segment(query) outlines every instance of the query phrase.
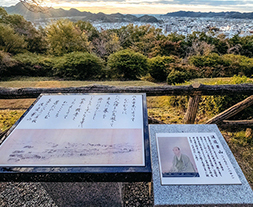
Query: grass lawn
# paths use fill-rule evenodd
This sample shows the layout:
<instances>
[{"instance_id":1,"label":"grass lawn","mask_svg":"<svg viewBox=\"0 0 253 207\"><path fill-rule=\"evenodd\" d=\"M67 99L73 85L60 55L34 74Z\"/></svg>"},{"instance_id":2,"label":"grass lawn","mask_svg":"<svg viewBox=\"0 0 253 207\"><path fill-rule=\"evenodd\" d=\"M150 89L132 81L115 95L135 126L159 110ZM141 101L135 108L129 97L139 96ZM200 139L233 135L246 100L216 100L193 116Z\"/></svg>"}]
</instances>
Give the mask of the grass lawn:
<instances>
[{"instance_id":1,"label":"grass lawn","mask_svg":"<svg viewBox=\"0 0 253 207\"><path fill-rule=\"evenodd\" d=\"M58 79L47 77L19 77L17 78L13 78L9 79L6 81L0 81L0 87L24 88L33 87L38 88L67 87L78 87L90 85L95 85L93 84L100 85L121 86L155 86L159 84L147 81L65 81Z\"/></svg>"},{"instance_id":2,"label":"grass lawn","mask_svg":"<svg viewBox=\"0 0 253 207\"><path fill-rule=\"evenodd\" d=\"M162 85L146 81L64 81L51 78L30 78L22 77L20 78L12 79L5 81L0 81L0 87L12 87L16 88L35 87L74 87L97 84L98 85L125 86L151 86ZM157 97L147 97L147 101L148 115L167 124L182 124L184 115L186 110L185 106L187 106L187 98L181 99L176 97L162 96ZM222 131L223 136L226 140L252 188L253 188L253 138L245 139L245 131L234 132ZM19 99L1 100L0 98L0 130L5 130L12 126L32 103L36 99ZM198 113L196 119L196 123L199 124L203 123L212 117L209 113ZM212 79L199 79L191 81L187 84L191 84L194 82L199 82L205 84L214 84L222 79L220 78L216 78ZM222 78L223 82L225 80L229 81L229 78Z\"/></svg>"}]
</instances>

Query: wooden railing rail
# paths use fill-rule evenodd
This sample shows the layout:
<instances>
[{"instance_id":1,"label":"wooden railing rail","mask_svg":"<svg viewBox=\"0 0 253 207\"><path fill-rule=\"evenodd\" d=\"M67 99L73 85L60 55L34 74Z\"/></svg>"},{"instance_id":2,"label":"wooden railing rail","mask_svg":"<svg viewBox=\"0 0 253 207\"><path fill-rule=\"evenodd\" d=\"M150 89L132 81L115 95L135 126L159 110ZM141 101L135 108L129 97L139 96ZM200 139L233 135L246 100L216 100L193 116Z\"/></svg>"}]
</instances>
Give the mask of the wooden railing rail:
<instances>
[{"instance_id":1,"label":"wooden railing rail","mask_svg":"<svg viewBox=\"0 0 253 207\"><path fill-rule=\"evenodd\" d=\"M187 95L191 96L200 95L231 95L236 93L238 94L253 95L253 84L224 85L214 85L192 84L194 85L182 86L158 86L152 87L148 86L134 87L119 87L100 85L91 85L83 87L54 88L6 88L0 87L0 99L15 99L32 98L36 98L42 93L145 93L149 96L178 95Z\"/></svg>"},{"instance_id":2,"label":"wooden railing rail","mask_svg":"<svg viewBox=\"0 0 253 207\"><path fill-rule=\"evenodd\" d=\"M243 109L242 107L248 107L253 104L253 84L222 85L205 85L196 83L191 85L185 86L157 86L153 87L147 86L125 87L120 87L101 85L92 85L81 87L55 88L6 88L0 87L0 99L17 99L32 98L36 98L42 93L145 93L149 96L190 96L187 111L184 118L184 123L190 124L194 123L200 99L201 96L218 95L229 95L240 94L249 95L250 97L245 101L236 105L236 106L229 109L222 114L215 117L207 122L207 124L218 124L229 125L233 125L237 123L235 122L224 121L229 115L229 111L233 111L233 115ZM238 123L241 125L252 126L252 120L250 121L245 121Z\"/></svg>"}]
</instances>

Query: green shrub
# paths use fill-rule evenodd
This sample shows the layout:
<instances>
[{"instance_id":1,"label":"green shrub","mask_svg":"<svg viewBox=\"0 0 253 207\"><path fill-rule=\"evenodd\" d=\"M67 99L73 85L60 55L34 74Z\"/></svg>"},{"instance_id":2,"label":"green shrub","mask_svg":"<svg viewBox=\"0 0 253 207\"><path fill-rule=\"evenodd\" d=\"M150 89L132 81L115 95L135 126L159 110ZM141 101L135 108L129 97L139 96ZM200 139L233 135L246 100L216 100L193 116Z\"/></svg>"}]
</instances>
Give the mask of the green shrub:
<instances>
[{"instance_id":1,"label":"green shrub","mask_svg":"<svg viewBox=\"0 0 253 207\"><path fill-rule=\"evenodd\" d=\"M167 78L167 83L170 85L174 84L175 85L177 83L182 83L188 80L189 74L188 76L187 72L180 71L176 70L172 70L169 74Z\"/></svg>"},{"instance_id":2,"label":"green shrub","mask_svg":"<svg viewBox=\"0 0 253 207\"><path fill-rule=\"evenodd\" d=\"M182 63L171 63L170 66L171 71L167 77L167 83L169 84L184 83L184 82L189 80L192 79L199 77L198 74L199 73L196 67L195 66L180 64Z\"/></svg>"},{"instance_id":3,"label":"green shrub","mask_svg":"<svg viewBox=\"0 0 253 207\"><path fill-rule=\"evenodd\" d=\"M10 55L10 54L0 50L0 78L3 77L5 77L11 75L12 71L17 67L17 61L14 60Z\"/></svg>"},{"instance_id":4,"label":"green shrub","mask_svg":"<svg viewBox=\"0 0 253 207\"><path fill-rule=\"evenodd\" d=\"M202 55L191 56L189 59L189 63L199 68L199 77L208 77L206 78L215 77L229 76L224 73L224 62L222 58L222 57L215 53L209 53L211 54L200 56Z\"/></svg>"},{"instance_id":5,"label":"green shrub","mask_svg":"<svg viewBox=\"0 0 253 207\"><path fill-rule=\"evenodd\" d=\"M150 69L149 72L152 77L157 81L163 82L164 80L165 82L168 75L171 71L170 67L170 63L174 63L175 61L175 57L171 56L157 56L150 59L149 60L149 65Z\"/></svg>"},{"instance_id":6,"label":"green shrub","mask_svg":"<svg viewBox=\"0 0 253 207\"><path fill-rule=\"evenodd\" d=\"M247 77L251 77L253 73L253 58L249 58L245 56L239 55L228 54L221 56L215 53L211 53L211 54L201 56L199 55L190 57L189 59L189 63L199 68L200 77L208 77L206 78L214 77L231 77L234 75L246 75Z\"/></svg>"},{"instance_id":7,"label":"green shrub","mask_svg":"<svg viewBox=\"0 0 253 207\"><path fill-rule=\"evenodd\" d=\"M209 53L211 54L201 56L199 55L193 56L189 58L189 62L195 66L198 67L214 67L218 65L223 64L222 58L217 54L215 53Z\"/></svg>"},{"instance_id":8,"label":"green shrub","mask_svg":"<svg viewBox=\"0 0 253 207\"><path fill-rule=\"evenodd\" d=\"M112 54L108 57L108 65L112 74L119 78L123 78L125 80L134 80L138 79L142 76L147 74L148 70L148 64L147 57L137 52L131 51L133 50L125 49L127 50L122 50L118 52L116 52Z\"/></svg>"},{"instance_id":9,"label":"green shrub","mask_svg":"<svg viewBox=\"0 0 253 207\"><path fill-rule=\"evenodd\" d=\"M217 96L202 96L202 101L201 99L199 110L205 112L209 111L213 115L220 113L225 110L243 100L247 98L249 96L245 95L237 94L236 93L233 95L229 95L221 96L215 95ZM253 85L253 81L249 80L246 76L241 77L236 75L229 81L219 81L215 83L216 85L227 84L233 84L252 83ZM248 107L241 112L236 115L233 119L244 119L253 118L253 109L252 107Z\"/></svg>"},{"instance_id":10,"label":"green shrub","mask_svg":"<svg viewBox=\"0 0 253 207\"><path fill-rule=\"evenodd\" d=\"M73 53L66 54L62 57L59 57L54 69L55 71L55 75L65 78L68 78L80 80L87 80L97 78L99 78L104 65L104 63L102 59L92 54L85 52L86 53L78 52L71 52Z\"/></svg>"},{"instance_id":11,"label":"green shrub","mask_svg":"<svg viewBox=\"0 0 253 207\"><path fill-rule=\"evenodd\" d=\"M53 74L52 72L54 67L54 60L55 58L51 56L40 55L33 53L24 53L14 56L14 57L17 62L18 60L19 66L19 67L23 69L23 73L27 73L26 74L22 74L20 75L31 76L49 76Z\"/></svg>"},{"instance_id":12,"label":"green shrub","mask_svg":"<svg viewBox=\"0 0 253 207\"><path fill-rule=\"evenodd\" d=\"M251 77L253 74L253 58L249 58L245 56L239 55L228 54L223 56L222 55L223 62L224 60L224 65L228 66L226 71L230 74L228 75L232 76L235 74L240 75L244 75L248 77Z\"/></svg>"}]
</instances>

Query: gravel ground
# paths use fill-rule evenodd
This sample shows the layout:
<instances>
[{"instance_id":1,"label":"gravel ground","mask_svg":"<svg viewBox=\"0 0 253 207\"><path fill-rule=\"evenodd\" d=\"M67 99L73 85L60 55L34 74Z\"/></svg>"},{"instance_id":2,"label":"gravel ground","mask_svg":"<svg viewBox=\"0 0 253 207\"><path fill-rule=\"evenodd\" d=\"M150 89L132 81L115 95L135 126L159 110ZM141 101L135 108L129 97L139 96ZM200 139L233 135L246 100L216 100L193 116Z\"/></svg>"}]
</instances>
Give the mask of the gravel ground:
<instances>
[{"instance_id":1,"label":"gravel ground","mask_svg":"<svg viewBox=\"0 0 253 207\"><path fill-rule=\"evenodd\" d=\"M18 183L17 182L13 183L9 182L1 182L0 185L0 206L3 207L34 207L34 206L39 207L55 207L57 206L40 183L26 183L22 182Z\"/></svg>"},{"instance_id":2,"label":"gravel ground","mask_svg":"<svg viewBox=\"0 0 253 207\"><path fill-rule=\"evenodd\" d=\"M123 206L127 207L140 206L144 206L146 207L153 206L153 194L152 183L145 183L141 182L139 183L133 183L125 184L123 188L123 202L124 202Z\"/></svg>"},{"instance_id":3,"label":"gravel ground","mask_svg":"<svg viewBox=\"0 0 253 207\"><path fill-rule=\"evenodd\" d=\"M45 189L41 183L23 183L25 182L18 183L4 182L0 182L0 206L3 207L45 207L59 207ZM122 194L123 206L130 207L137 206L143 206L147 207L149 206L153 206L153 199L152 188L151 183L145 183L142 182L138 183L122 183ZM81 206L80 204L77 206Z\"/></svg>"}]
</instances>

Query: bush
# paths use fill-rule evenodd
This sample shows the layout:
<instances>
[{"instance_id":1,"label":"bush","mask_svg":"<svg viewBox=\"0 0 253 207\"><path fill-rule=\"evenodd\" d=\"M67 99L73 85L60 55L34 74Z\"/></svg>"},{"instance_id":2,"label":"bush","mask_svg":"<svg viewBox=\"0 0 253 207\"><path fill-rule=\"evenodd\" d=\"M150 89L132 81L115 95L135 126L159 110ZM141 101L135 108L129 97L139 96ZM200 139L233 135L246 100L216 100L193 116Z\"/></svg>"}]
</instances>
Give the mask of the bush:
<instances>
[{"instance_id":1,"label":"bush","mask_svg":"<svg viewBox=\"0 0 253 207\"><path fill-rule=\"evenodd\" d=\"M189 62L195 66L198 67L214 67L218 65L222 65L223 63L222 59L218 54L214 53L209 53L211 54L201 56L199 55L193 56L189 58Z\"/></svg>"},{"instance_id":2,"label":"bush","mask_svg":"<svg viewBox=\"0 0 253 207\"><path fill-rule=\"evenodd\" d=\"M148 64L147 57L137 52L131 51L133 50L125 49L127 50L122 50L118 52L111 54L108 58L108 65L110 69L111 73L117 77L123 78L125 80L134 80L138 79L142 76L147 74L148 70Z\"/></svg>"},{"instance_id":3,"label":"bush","mask_svg":"<svg viewBox=\"0 0 253 207\"><path fill-rule=\"evenodd\" d=\"M10 76L12 74L12 70L17 66L17 61L16 61L11 57L9 53L4 52L0 50L0 78L3 77Z\"/></svg>"},{"instance_id":4,"label":"bush","mask_svg":"<svg viewBox=\"0 0 253 207\"><path fill-rule=\"evenodd\" d=\"M167 83L170 85L178 83L182 83L188 80L189 74L188 76L187 72L180 71L176 70L172 70L169 74L167 78Z\"/></svg>"},{"instance_id":5,"label":"bush","mask_svg":"<svg viewBox=\"0 0 253 207\"><path fill-rule=\"evenodd\" d=\"M161 81L160 82L166 81L166 79L168 75L171 71L170 67L170 63L174 63L175 61L175 57L171 56L156 56L156 57L149 59L149 65L150 69L149 72L152 77L157 81Z\"/></svg>"},{"instance_id":6,"label":"bush","mask_svg":"<svg viewBox=\"0 0 253 207\"><path fill-rule=\"evenodd\" d=\"M190 65L186 65L178 63L171 63L170 66L171 71L167 77L167 83L169 84L184 83L184 82L189 80L192 79L199 77L198 74L199 72L196 67Z\"/></svg>"},{"instance_id":7,"label":"bush","mask_svg":"<svg viewBox=\"0 0 253 207\"><path fill-rule=\"evenodd\" d=\"M193 56L189 58L189 63L199 68L200 70L200 75L198 76L210 78L211 77L216 77L229 76L224 73L224 65L225 65L223 60L222 57L215 53L209 53L211 54L201 56L199 55Z\"/></svg>"},{"instance_id":8,"label":"bush","mask_svg":"<svg viewBox=\"0 0 253 207\"><path fill-rule=\"evenodd\" d=\"M251 77L253 73L253 58L249 58L245 56L239 55L227 54L222 57L225 65L227 66L227 70L226 70L229 75L232 76L235 74L240 75L244 75L248 77Z\"/></svg>"},{"instance_id":9,"label":"bush","mask_svg":"<svg viewBox=\"0 0 253 207\"><path fill-rule=\"evenodd\" d=\"M201 56L199 55L190 57L189 59L189 63L199 68L200 70L200 76L209 78L210 77L224 77L226 76L231 77L234 75L245 75L249 77L251 77L253 72L252 73L253 63L253 59L245 56L238 55L228 54L221 56L215 53L210 53L212 54Z\"/></svg>"},{"instance_id":10,"label":"bush","mask_svg":"<svg viewBox=\"0 0 253 207\"><path fill-rule=\"evenodd\" d=\"M96 56L92 54L85 52L86 53L78 52L71 52L73 53L66 54L62 57L59 57L54 69L55 71L55 75L57 75L64 78L70 78L80 80L87 80L95 78L99 78L104 64L103 60Z\"/></svg>"},{"instance_id":11,"label":"bush","mask_svg":"<svg viewBox=\"0 0 253 207\"><path fill-rule=\"evenodd\" d=\"M18 61L20 70L21 69L23 69L23 73L25 73L26 74L21 74L19 75L32 76L49 76L53 74L54 63L54 59L56 58L50 56L40 55L33 53L22 53L24 54L19 54L15 56L14 57L16 61Z\"/></svg>"},{"instance_id":12,"label":"bush","mask_svg":"<svg viewBox=\"0 0 253 207\"><path fill-rule=\"evenodd\" d=\"M235 95L215 96L202 96L202 100L200 104L199 110L204 112L206 111L210 111L212 115L215 115L222 112L223 111L243 100L247 98L249 96L245 95L237 94L235 92ZM234 76L228 81L219 81L213 84L219 85L224 84L233 84L252 83L253 85L253 81L249 80L246 76L239 77L241 76ZM241 112L236 115L233 119L242 119L253 118L253 109L252 107L248 107Z\"/></svg>"}]
</instances>

